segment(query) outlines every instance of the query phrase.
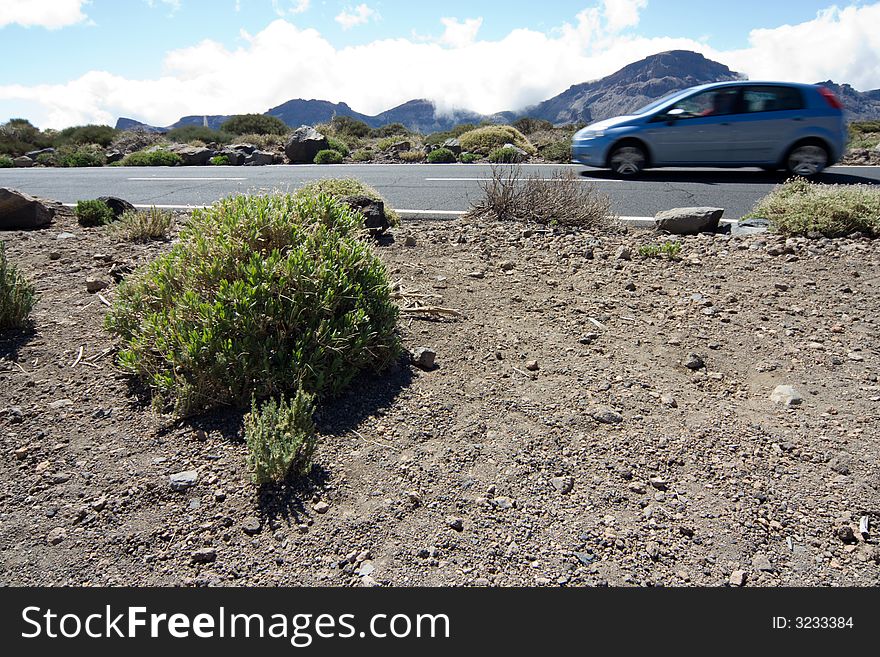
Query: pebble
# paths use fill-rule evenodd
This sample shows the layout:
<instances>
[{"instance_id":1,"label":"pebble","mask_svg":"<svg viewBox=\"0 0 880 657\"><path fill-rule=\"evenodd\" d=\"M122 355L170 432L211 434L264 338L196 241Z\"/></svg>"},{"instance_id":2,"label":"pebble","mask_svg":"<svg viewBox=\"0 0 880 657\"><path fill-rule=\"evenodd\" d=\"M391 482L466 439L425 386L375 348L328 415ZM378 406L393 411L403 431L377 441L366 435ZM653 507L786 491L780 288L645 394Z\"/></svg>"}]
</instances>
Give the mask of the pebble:
<instances>
[{"instance_id":1,"label":"pebble","mask_svg":"<svg viewBox=\"0 0 880 657\"><path fill-rule=\"evenodd\" d=\"M631 249L625 246L621 246L616 250L615 257L618 260L630 261L632 257Z\"/></svg>"},{"instance_id":2,"label":"pebble","mask_svg":"<svg viewBox=\"0 0 880 657\"><path fill-rule=\"evenodd\" d=\"M313 508L315 512L320 514L324 514L328 512L331 506L325 501L320 501L314 505Z\"/></svg>"},{"instance_id":3,"label":"pebble","mask_svg":"<svg viewBox=\"0 0 880 657\"><path fill-rule=\"evenodd\" d=\"M590 413L591 417L598 422L605 424L619 424L623 422L623 416L619 413L609 408L600 408L594 410Z\"/></svg>"},{"instance_id":4,"label":"pebble","mask_svg":"<svg viewBox=\"0 0 880 657\"><path fill-rule=\"evenodd\" d=\"M404 239L404 246L409 247L415 247L417 243L415 237L411 235L406 235Z\"/></svg>"},{"instance_id":5,"label":"pebble","mask_svg":"<svg viewBox=\"0 0 880 657\"><path fill-rule=\"evenodd\" d=\"M49 408L53 410L57 410L63 408L68 407L73 405L73 400L64 398L66 399L60 399L50 403Z\"/></svg>"},{"instance_id":6,"label":"pebble","mask_svg":"<svg viewBox=\"0 0 880 657\"><path fill-rule=\"evenodd\" d=\"M766 572L773 572L775 569L767 556L763 553L758 553L753 556L752 565L756 570Z\"/></svg>"},{"instance_id":7,"label":"pebble","mask_svg":"<svg viewBox=\"0 0 880 657\"><path fill-rule=\"evenodd\" d=\"M550 480L551 485L558 491L563 494L567 494L573 490L574 484L573 478L569 476L561 476L559 477L555 477Z\"/></svg>"},{"instance_id":8,"label":"pebble","mask_svg":"<svg viewBox=\"0 0 880 657\"><path fill-rule=\"evenodd\" d=\"M690 353L687 357L684 362L685 368L695 371L705 367L705 363L703 358L699 355L695 353Z\"/></svg>"},{"instance_id":9,"label":"pebble","mask_svg":"<svg viewBox=\"0 0 880 657\"><path fill-rule=\"evenodd\" d=\"M666 393L661 395L660 399L662 404L671 408L677 408L678 406L677 402L674 396L668 393Z\"/></svg>"},{"instance_id":10,"label":"pebble","mask_svg":"<svg viewBox=\"0 0 880 657\"><path fill-rule=\"evenodd\" d=\"M773 403L791 406L802 404L803 397L795 387L790 385L778 385L771 394L770 399Z\"/></svg>"},{"instance_id":11,"label":"pebble","mask_svg":"<svg viewBox=\"0 0 880 657\"><path fill-rule=\"evenodd\" d=\"M195 563L209 563L215 561L217 556L216 549L212 547L207 547L196 550L192 553L192 561Z\"/></svg>"},{"instance_id":12,"label":"pebble","mask_svg":"<svg viewBox=\"0 0 880 657\"><path fill-rule=\"evenodd\" d=\"M414 365L423 370L432 370L435 366L436 352L430 348L426 347L418 347L411 351L411 359Z\"/></svg>"},{"instance_id":13,"label":"pebble","mask_svg":"<svg viewBox=\"0 0 880 657\"><path fill-rule=\"evenodd\" d=\"M173 474L169 476L169 479L172 490L180 492L184 491L196 485L198 478L198 472L194 470L190 470Z\"/></svg>"},{"instance_id":14,"label":"pebble","mask_svg":"<svg viewBox=\"0 0 880 657\"><path fill-rule=\"evenodd\" d=\"M539 369L539 365L537 361L535 360L530 360L525 363L525 366L526 370L531 371L538 371Z\"/></svg>"},{"instance_id":15,"label":"pebble","mask_svg":"<svg viewBox=\"0 0 880 657\"><path fill-rule=\"evenodd\" d=\"M86 287L87 291L91 293L95 293L100 291L109 287L109 282L101 279L89 278L86 281Z\"/></svg>"},{"instance_id":16,"label":"pebble","mask_svg":"<svg viewBox=\"0 0 880 657\"><path fill-rule=\"evenodd\" d=\"M60 527L50 530L47 536L47 542L51 545L56 545L64 541L67 537L67 533L65 529Z\"/></svg>"},{"instance_id":17,"label":"pebble","mask_svg":"<svg viewBox=\"0 0 880 657\"><path fill-rule=\"evenodd\" d=\"M731 586L740 587L744 586L746 582L747 576L746 571L740 570L734 570L731 574L728 581Z\"/></svg>"},{"instance_id":18,"label":"pebble","mask_svg":"<svg viewBox=\"0 0 880 657\"><path fill-rule=\"evenodd\" d=\"M241 528L244 533L252 536L261 532L262 524L259 518L253 516L249 516L242 521Z\"/></svg>"},{"instance_id":19,"label":"pebble","mask_svg":"<svg viewBox=\"0 0 880 657\"><path fill-rule=\"evenodd\" d=\"M464 526L464 522L462 518L451 516L446 517L446 525L456 531L463 531Z\"/></svg>"}]
</instances>

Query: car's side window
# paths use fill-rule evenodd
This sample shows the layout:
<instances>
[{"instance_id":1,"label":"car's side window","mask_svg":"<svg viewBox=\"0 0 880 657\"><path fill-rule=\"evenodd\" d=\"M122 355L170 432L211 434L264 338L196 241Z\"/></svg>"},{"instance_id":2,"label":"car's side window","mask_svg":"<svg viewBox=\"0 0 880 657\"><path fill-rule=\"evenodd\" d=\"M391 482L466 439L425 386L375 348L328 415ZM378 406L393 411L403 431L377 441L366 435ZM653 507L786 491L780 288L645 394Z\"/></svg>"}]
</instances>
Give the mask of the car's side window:
<instances>
[{"instance_id":1,"label":"car's side window","mask_svg":"<svg viewBox=\"0 0 880 657\"><path fill-rule=\"evenodd\" d=\"M743 92L743 101L744 111L748 113L793 110L803 109L804 104L802 94L796 89L791 87L775 86L757 86L755 87L746 87Z\"/></svg>"},{"instance_id":2,"label":"car's side window","mask_svg":"<svg viewBox=\"0 0 880 657\"><path fill-rule=\"evenodd\" d=\"M705 91L689 97L675 104L670 110L681 110L675 114L682 119L716 116L730 115L738 112L739 89L733 88L723 88Z\"/></svg>"}]
</instances>

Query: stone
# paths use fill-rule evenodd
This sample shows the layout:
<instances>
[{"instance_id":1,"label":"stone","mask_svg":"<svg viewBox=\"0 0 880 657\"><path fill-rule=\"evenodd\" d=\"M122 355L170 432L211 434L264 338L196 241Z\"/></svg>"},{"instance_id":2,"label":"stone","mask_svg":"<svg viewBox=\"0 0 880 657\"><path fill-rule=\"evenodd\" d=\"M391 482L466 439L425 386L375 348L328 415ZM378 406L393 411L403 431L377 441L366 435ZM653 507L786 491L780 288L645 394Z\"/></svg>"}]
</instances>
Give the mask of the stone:
<instances>
[{"instance_id":1,"label":"stone","mask_svg":"<svg viewBox=\"0 0 880 657\"><path fill-rule=\"evenodd\" d=\"M512 508L516 506L516 502L511 498L501 496L503 497L496 497L490 500L490 502L493 507L506 510Z\"/></svg>"},{"instance_id":2,"label":"stone","mask_svg":"<svg viewBox=\"0 0 880 657\"><path fill-rule=\"evenodd\" d=\"M441 148L445 148L449 150L458 157L462 153L462 148L460 142L457 138L451 138L446 140L441 144Z\"/></svg>"},{"instance_id":3,"label":"stone","mask_svg":"<svg viewBox=\"0 0 880 657\"><path fill-rule=\"evenodd\" d=\"M800 405L803 401L803 397L795 387L790 385L778 385L771 394L770 399L773 403L789 406Z\"/></svg>"},{"instance_id":4,"label":"stone","mask_svg":"<svg viewBox=\"0 0 880 657\"><path fill-rule=\"evenodd\" d=\"M73 400L66 398L60 399L53 402L49 403L49 408L53 410L58 410L62 408L68 407L73 405Z\"/></svg>"},{"instance_id":5,"label":"stone","mask_svg":"<svg viewBox=\"0 0 880 657\"><path fill-rule=\"evenodd\" d=\"M228 147L226 147L217 153L217 155L226 157L230 166L240 166L244 164L247 154L241 152Z\"/></svg>"},{"instance_id":6,"label":"stone","mask_svg":"<svg viewBox=\"0 0 880 657\"><path fill-rule=\"evenodd\" d=\"M534 372L539 370L539 363L535 360L530 360L525 363L525 368L526 370Z\"/></svg>"},{"instance_id":7,"label":"stone","mask_svg":"<svg viewBox=\"0 0 880 657\"><path fill-rule=\"evenodd\" d=\"M88 278L86 281L86 288L89 293L96 293L102 290L107 288L109 286L109 282L99 279L92 278Z\"/></svg>"},{"instance_id":8,"label":"stone","mask_svg":"<svg viewBox=\"0 0 880 657\"><path fill-rule=\"evenodd\" d=\"M728 581L731 586L740 587L744 586L746 582L747 576L746 571L740 570L734 570L731 574Z\"/></svg>"},{"instance_id":9,"label":"stone","mask_svg":"<svg viewBox=\"0 0 880 657\"><path fill-rule=\"evenodd\" d=\"M759 571L766 572L773 572L775 569L767 556L762 553L758 553L753 556L752 563L753 568Z\"/></svg>"},{"instance_id":10,"label":"stone","mask_svg":"<svg viewBox=\"0 0 880 657\"><path fill-rule=\"evenodd\" d=\"M674 396L668 393L663 393L660 398L662 404L671 408L677 408L678 406L677 402Z\"/></svg>"},{"instance_id":11,"label":"stone","mask_svg":"<svg viewBox=\"0 0 880 657\"><path fill-rule=\"evenodd\" d=\"M700 355L694 353L690 353L687 357L684 362L684 366L688 369L695 371L701 369L705 367L705 363L703 359Z\"/></svg>"},{"instance_id":12,"label":"stone","mask_svg":"<svg viewBox=\"0 0 880 657\"><path fill-rule=\"evenodd\" d=\"M19 168L28 168L34 166L34 160L26 155L22 155L13 159L13 163L14 167Z\"/></svg>"},{"instance_id":13,"label":"stone","mask_svg":"<svg viewBox=\"0 0 880 657\"><path fill-rule=\"evenodd\" d=\"M242 165L249 166L265 166L273 164L274 160L274 154L268 151L256 150L246 156Z\"/></svg>"},{"instance_id":14,"label":"stone","mask_svg":"<svg viewBox=\"0 0 880 657\"><path fill-rule=\"evenodd\" d=\"M659 491L666 491L668 488L668 484L663 478L657 477L653 477L648 479L651 486Z\"/></svg>"},{"instance_id":15,"label":"stone","mask_svg":"<svg viewBox=\"0 0 880 657\"><path fill-rule=\"evenodd\" d=\"M573 490L574 484L573 478L569 476L558 476L560 477L555 477L550 480L551 485L559 492L562 494L568 494Z\"/></svg>"},{"instance_id":16,"label":"stone","mask_svg":"<svg viewBox=\"0 0 880 657\"><path fill-rule=\"evenodd\" d=\"M319 151L329 149L328 141L325 136L313 127L304 125L294 131L286 144L284 149L290 163L313 163L315 157Z\"/></svg>"},{"instance_id":17,"label":"stone","mask_svg":"<svg viewBox=\"0 0 880 657\"><path fill-rule=\"evenodd\" d=\"M436 352L428 347L418 347L411 352L411 359L413 364L423 370L431 370L435 368Z\"/></svg>"},{"instance_id":18,"label":"stone","mask_svg":"<svg viewBox=\"0 0 880 657\"><path fill-rule=\"evenodd\" d=\"M196 485L198 481L198 472L194 470L190 470L169 475L169 480L172 490L179 492L184 491Z\"/></svg>"},{"instance_id":19,"label":"stone","mask_svg":"<svg viewBox=\"0 0 880 657\"><path fill-rule=\"evenodd\" d=\"M415 247L417 244L416 240L414 236L408 234L408 235L405 236L404 241L404 246L409 247Z\"/></svg>"},{"instance_id":20,"label":"stone","mask_svg":"<svg viewBox=\"0 0 880 657\"><path fill-rule=\"evenodd\" d=\"M630 248L625 246L620 246L617 250L614 257L618 260L630 261L632 257L632 253Z\"/></svg>"},{"instance_id":21,"label":"stone","mask_svg":"<svg viewBox=\"0 0 880 657\"><path fill-rule=\"evenodd\" d=\"M328 512L331 506L325 501L320 501L315 504L313 508L316 513L320 514L324 514Z\"/></svg>"},{"instance_id":22,"label":"stone","mask_svg":"<svg viewBox=\"0 0 880 657\"><path fill-rule=\"evenodd\" d=\"M451 516L446 517L446 525L452 529L459 532L463 530L464 526L464 522L462 518Z\"/></svg>"},{"instance_id":23,"label":"stone","mask_svg":"<svg viewBox=\"0 0 880 657\"><path fill-rule=\"evenodd\" d=\"M513 151L513 156L512 160L506 160L507 162L520 163L526 161L529 157L528 153L524 150L518 147L512 143L505 143L502 148L506 151Z\"/></svg>"},{"instance_id":24,"label":"stone","mask_svg":"<svg viewBox=\"0 0 880 657\"><path fill-rule=\"evenodd\" d=\"M687 207L673 209L659 212L655 215L654 222L657 230L680 235L697 234L703 232L713 232L717 229L724 210L720 208L706 207Z\"/></svg>"},{"instance_id":25,"label":"stone","mask_svg":"<svg viewBox=\"0 0 880 657\"><path fill-rule=\"evenodd\" d=\"M51 545L56 545L64 541L67 537L67 533L65 529L58 527L60 528L55 528L50 531L47 536L47 542Z\"/></svg>"},{"instance_id":26,"label":"stone","mask_svg":"<svg viewBox=\"0 0 880 657\"><path fill-rule=\"evenodd\" d=\"M357 573L361 577L369 577L374 573L376 569L373 563L368 562L362 564Z\"/></svg>"},{"instance_id":27,"label":"stone","mask_svg":"<svg viewBox=\"0 0 880 657\"><path fill-rule=\"evenodd\" d=\"M216 151L207 147L203 147L184 145L174 145L169 149L181 157L181 164L184 166L205 166L209 164L210 159L216 155Z\"/></svg>"},{"instance_id":28,"label":"stone","mask_svg":"<svg viewBox=\"0 0 880 657\"><path fill-rule=\"evenodd\" d=\"M50 224L55 215L55 209L38 199L12 189L0 187L0 230L29 230L43 228Z\"/></svg>"},{"instance_id":29,"label":"stone","mask_svg":"<svg viewBox=\"0 0 880 657\"><path fill-rule=\"evenodd\" d=\"M388 219L385 211L383 202L364 195L354 195L340 198L340 201L361 214L364 218L364 226L371 234L375 235L383 233L390 227L390 223Z\"/></svg>"},{"instance_id":30,"label":"stone","mask_svg":"<svg viewBox=\"0 0 880 657\"><path fill-rule=\"evenodd\" d=\"M216 548L210 547L206 547L195 550L192 554L192 559L193 563L209 563L215 561L217 556Z\"/></svg>"},{"instance_id":31,"label":"stone","mask_svg":"<svg viewBox=\"0 0 880 657\"><path fill-rule=\"evenodd\" d=\"M593 419L603 424L619 424L623 422L623 416L619 413L609 408L599 408L592 410L590 414Z\"/></svg>"},{"instance_id":32,"label":"stone","mask_svg":"<svg viewBox=\"0 0 880 657\"><path fill-rule=\"evenodd\" d=\"M259 518L251 516L249 516L242 521L241 528L244 533L252 536L261 532L262 524Z\"/></svg>"},{"instance_id":33,"label":"stone","mask_svg":"<svg viewBox=\"0 0 880 657\"><path fill-rule=\"evenodd\" d=\"M845 543L850 544L856 543L856 537L852 527L848 525L844 525L837 528L836 533L838 539Z\"/></svg>"},{"instance_id":34,"label":"stone","mask_svg":"<svg viewBox=\"0 0 880 657\"><path fill-rule=\"evenodd\" d=\"M49 155L53 154L56 152L54 148L49 147L24 153L27 157L35 161L36 161L39 156L44 154Z\"/></svg>"}]
</instances>

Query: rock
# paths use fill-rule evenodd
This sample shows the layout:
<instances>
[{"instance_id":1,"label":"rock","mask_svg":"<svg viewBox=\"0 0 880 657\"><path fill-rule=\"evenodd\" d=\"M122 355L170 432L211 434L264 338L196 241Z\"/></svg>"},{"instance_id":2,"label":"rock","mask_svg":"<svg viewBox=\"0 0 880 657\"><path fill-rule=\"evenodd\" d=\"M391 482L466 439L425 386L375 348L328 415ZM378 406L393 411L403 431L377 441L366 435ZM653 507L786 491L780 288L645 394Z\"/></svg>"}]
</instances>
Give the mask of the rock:
<instances>
[{"instance_id":1,"label":"rock","mask_svg":"<svg viewBox=\"0 0 880 657\"><path fill-rule=\"evenodd\" d=\"M39 156L45 154L50 155L56 152L54 148L49 147L24 153L27 157L35 161L36 161Z\"/></svg>"},{"instance_id":2,"label":"rock","mask_svg":"<svg viewBox=\"0 0 880 657\"><path fill-rule=\"evenodd\" d=\"M461 155L462 149L460 142L457 138L451 138L446 140L441 144L441 148L445 148L451 151L457 156Z\"/></svg>"},{"instance_id":3,"label":"rock","mask_svg":"<svg viewBox=\"0 0 880 657\"><path fill-rule=\"evenodd\" d=\"M390 227L390 223L387 218L384 208L384 202L362 195L340 197L340 201L361 214L364 218L364 227L374 235L383 233Z\"/></svg>"},{"instance_id":4,"label":"rock","mask_svg":"<svg viewBox=\"0 0 880 657\"><path fill-rule=\"evenodd\" d=\"M328 149L329 145L326 137L311 126L302 126L294 131L286 144L284 149L290 163L313 163L315 157L319 151Z\"/></svg>"},{"instance_id":5,"label":"rock","mask_svg":"<svg viewBox=\"0 0 880 657\"><path fill-rule=\"evenodd\" d=\"M423 370L431 370L435 368L436 352L428 347L418 347L411 352L411 359L413 364Z\"/></svg>"},{"instance_id":6,"label":"rock","mask_svg":"<svg viewBox=\"0 0 880 657\"><path fill-rule=\"evenodd\" d=\"M245 156L251 155L257 151L257 147L255 145L248 143L235 143L237 144L232 144L226 147L229 149L239 153Z\"/></svg>"},{"instance_id":7,"label":"rock","mask_svg":"<svg viewBox=\"0 0 880 657\"><path fill-rule=\"evenodd\" d=\"M34 166L34 160L26 155L22 155L13 159L13 163L14 167L19 168L28 168Z\"/></svg>"},{"instance_id":8,"label":"rock","mask_svg":"<svg viewBox=\"0 0 880 657\"><path fill-rule=\"evenodd\" d=\"M718 229L719 222L724 211L722 208L704 207L687 207L658 212L655 216L655 226L657 230L679 235L696 234L703 232L713 232Z\"/></svg>"},{"instance_id":9,"label":"rock","mask_svg":"<svg viewBox=\"0 0 880 657\"><path fill-rule=\"evenodd\" d=\"M404 151L410 151L412 146L410 141L402 140L404 141L397 142L391 145L388 150L397 152Z\"/></svg>"},{"instance_id":10,"label":"rock","mask_svg":"<svg viewBox=\"0 0 880 657\"><path fill-rule=\"evenodd\" d=\"M86 288L89 293L95 293L107 288L109 286L109 282L99 279L92 278L88 278L86 281Z\"/></svg>"},{"instance_id":11,"label":"rock","mask_svg":"<svg viewBox=\"0 0 880 657\"><path fill-rule=\"evenodd\" d=\"M111 164L120 161L125 157L125 153L118 150L108 150L105 154L107 164Z\"/></svg>"},{"instance_id":12,"label":"rock","mask_svg":"<svg viewBox=\"0 0 880 657\"><path fill-rule=\"evenodd\" d=\"M520 163L525 161L529 159L528 153L524 150L518 147L512 143L505 143L502 148L505 150L513 151L514 155L512 162L515 163Z\"/></svg>"},{"instance_id":13,"label":"rock","mask_svg":"<svg viewBox=\"0 0 880 657\"><path fill-rule=\"evenodd\" d=\"M174 145L168 149L175 153L181 157L181 164L184 166L205 166L209 163L210 159L216 155L216 151L207 147L203 147L184 145Z\"/></svg>"},{"instance_id":14,"label":"rock","mask_svg":"<svg viewBox=\"0 0 880 657\"><path fill-rule=\"evenodd\" d=\"M687 357L684 362L684 366L688 369L695 371L701 369L705 367L705 363L703 359L700 355L694 353L690 353Z\"/></svg>"},{"instance_id":15,"label":"rock","mask_svg":"<svg viewBox=\"0 0 880 657\"><path fill-rule=\"evenodd\" d=\"M579 341L580 344L587 345L591 344L597 340L600 337L598 333L591 332L584 335Z\"/></svg>"},{"instance_id":16,"label":"rock","mask_svg":"<svg viewBox=\"0 0 880 657\"><path fill-rule=\"evenodd\" d=\"M320 501L315 504L313 508L316 513L320 514L324 514L328 512L331 506L325 501Z\"/></svg>"},{"instance_id":17,"label":"rock","mask_svg":"<svg viewBox=\"0 0 880 657\"><path fill-rule=\"evenodd\" d=\"M535 360L530 360L525 363L525 369L529 371L533 371L534 372L539 370L539 363Z\"/></svg>"},{"instance_id":18,"label":"rock","mask_svg":"<svg viewBox=\"0 0 880 657\"><path fill-rule=\"evenodd\" d=\"M252 536L260 533L262 526L260 519L256 517L251 516L246 518L242 521L241 528L244 533Z\"/></svg>"},{"instance_id":19,"label":"rock","mask_svg":"<svg viewBox=\"0 0 880 657\"><path fill-rule=\"evenodd\" d=\"M367 562L368 563L363 563L357 572L358 576L363 577L369 577L374 573L376 569L373 563Z\"/></svg>"},{"instance_id":20,"label":"rock","mask_svg":"<svg viewBox=\"0 0 880 657\"><path fill-rule=\"evenodd\" d=\"M63 408L73 405L73 400L66 398L60 399L50 403L49 408L53 410L57 410Z\"/></svg>"},{"instance_id":21,"label":"rock","mask_svg":"<svg viewBox=\"0 0 880 657\"><path fill-rule=\"evenodd\" d=\"M74 234L69 232L62 232L57 235L56 239L59 240L64 240L76 238Z\"/></svg>"},{"instance_id":22,"label":"rock","mask_svg":"<svg viewBox=\"0 0 880 657\"><path fill-rule=\"evenodd\" d=\"M836 532L835 532L838 539L845 543L850 544L856 543L856 538L855 533L852 527L848 525L844 525L837 528Z\"/></svg>"},{"instance_id":23,"label":"rock","mask_svg":"<svg viewBox=\"0 0 880 657\"><path fill-rule=\"evenodd\" d=\"M668 393L663 393L660 398L662 404L671 408L677 408L678 406L677 402L674 396Z\"/></svg>"},{"instance_id":24,"label":"rock","mask_svg":"<svg viewBox=\"0 0 880 657\"><path fill-rule=\"evenodd\" d=\"M623 416L619 413L609 408L597 408L590 412L591 417L598 422L605 424L619 424L623 422Z\"/></svg>"},{"instance_id":25,"label":"rock","mask_svg":"<svg viewBox=\"0 0 880 657\"><path fill-rule=\"evenodd\" d=\"M446 517L446 525L452 529L459 532L463 530L464 526L464 522L462 518L451 516Z\"/></svg>"},{"instance_id":26,"label":"rock","mask_svg":"<svg viewBox=\"0 0 880 657\"><path fill-rule=\"evenodd\" d=\"M194 470L190 470L188 471L179 472L169 476L169 479L172 490L179 492L184 491L196 485L198 481L198 472Z\"/></svg>"},{"instance_id":27,"label":"rock","mask_svg":"<svg viewBox=\"0 0 880 657\"><path fill-rule=\"evenodd\" d=\"M219 151L216 155L226 157L230 166L240 166L244 164L247 154L241 152L228 147L226 147Z\"/></svg>"},{"instance_id":28,"label":"rock","mask_svg":"<svg viewBox=\"0 0 880 657\"><path fill-rule=\"evenodd\" d=\"M499 268L503 271L512 271L516 266L514 262L510 261L503 261L499 264Z\"/></svg>"},{"instance_id":29,"label":"rock","mask_svg":"<svg viewBox=\"0 0 880 657\"><path fill-rule=\"evenodd\" d=\"M273 164L274 160L274 154L270 152L260 150L256 150L245 157L243 164L246 166L265 166Z\"/></svg>"},{"instance_id":30,"label":"rock","mask_svg":"<svg viewBox=\"0 0 880 657\"><path fill-rule=\"evenodd\" d=\"M31 230L45 227L50 224L55 214L55 209L40 200L23 193L7 188L0 188L0 230Z\"/></svg>"},{"instance_id":31,"label":"rock","mask_svg":"<svg viewBox=\"0 0 880 657\"><path fill-rule=\"evenodd\" d=\"M646 545L646 553L651 560L655 561L659 560L660 556L660 548L659 544L655 541L649 541Z\"/></svg>"},{"instance_id":32,"label":"rock","mask_svg":"<svg viewBox=\"0 0 880 657\"><path fill-rule=\"evenodd\" d=\"M555 477L550 480L551 485L558 491L563 494L568 494L573 490L574 482L573 478L569 476L561 476L559 477Z\"/></svg>"},{"instance_id":33,"label":"rock","mask_svg":"<svg viewBox=\"0 0 880 657\"><path fill-rule=\"evenodd\" d=\"M731 586L740 587L744 586L746 582L747 574L744 570L736 570L731 573L728 581Z\"/></svg>"},{"instance_id":34,"label":"rock","mask_svg":"<svg viewBox=\"0 0 880 657\"><path fill-rule=\"evenodd\" d=\"M632 253L630 248L625 246L620 246L617 250L614 257L618 260L630 261L632 257Z\"/></svg>"},{"instance_id":35,"label":"rock","mask_svg":"<svg viewBox=\"0 0 880 657\"><path fill-rule=\"evenodd\" d=\"M51 545L56 545L64 541L67 537L67 533L64 528L58 527L60 528L55 528L50 531L47 536L47 542Z\"/></svg>"},{"instance_id":36,"label":"rock","mask_svg":"<svg viewBox=\"0 0 880 657\"><path fill-rule=\"evenodd\" d=\"M415 247L417 244L416 240L414 236L408 234L408 235L405 236L404 241L404 246L409 247Z\"/></svg>"},{"instance_id":37,"label":"rock","mask_svg":"<svg viewBox=\"0 0 880 657\"><path fill-rule=\"evenodd\" d=\"M516 502L511 498L501 496L503 497L496 497L491 499L490 502L493 507L506 510L512 508L516 506Z\"/></svg>"},{"instance_id":38,"label":"rock","mask_svg":"<svg viewBox=\"0 0 880 657\"><path fill-rule=\"evenodd\" d=\"M758 553L753 556L752 563L753 568L759 571L768 572L773 572L775 569L766 555L762 553Z\"/></svg>"},{"instance_id":39,"label":"rock","mask_svg":"<svg viewBox=\"0 0 880 657\"><path fill-rule=\"evenodd\" d=\"M211 547L196 549L192 554L192 559L193 563L209 563L215 561L217 556L216 548Z\"/></svg>"},{"instance_id":40,"label":"rock","mask_svg":"<svg viewBox=\"0 0 880 657\"><path fill-rule=\"evenodd\" d=\"M777 404L781 404L787 406L792 406L802 404L803 398L794 386L788 385L780 385L775 388L770 397L771 401Z\"/></svg>"},{"instance_id":41,"label":"rock","mask_svg":"<svg viewBox=\"0 0 880 657\"><path fill-rule=\"evenodd\" d=\"M668 484L663 478L657 477L653 477L648 479L651 486L660 491L666 491L668 488Z\"/></svg>"}]
</instances>

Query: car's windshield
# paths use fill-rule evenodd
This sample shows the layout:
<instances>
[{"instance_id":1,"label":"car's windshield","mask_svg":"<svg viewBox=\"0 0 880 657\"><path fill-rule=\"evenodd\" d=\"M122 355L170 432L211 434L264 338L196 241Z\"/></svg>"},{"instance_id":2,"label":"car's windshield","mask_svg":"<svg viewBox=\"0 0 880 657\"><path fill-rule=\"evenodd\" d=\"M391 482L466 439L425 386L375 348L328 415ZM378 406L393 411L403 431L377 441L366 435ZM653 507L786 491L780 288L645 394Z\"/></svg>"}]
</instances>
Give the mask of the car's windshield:
<instances>
[{"instance_id":1,"label":"car's windshield","mask_svg":"<svg viewBox=\"0 0 880 657\"><path fill-rule=\"evenodd\" d=\"M676 90L632 112L631 115L640 115L648 113L670 100L685 93L688 89L684 90Z\"/></svg>"}]
</instances>

